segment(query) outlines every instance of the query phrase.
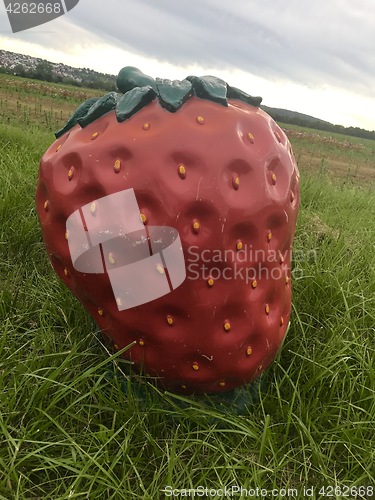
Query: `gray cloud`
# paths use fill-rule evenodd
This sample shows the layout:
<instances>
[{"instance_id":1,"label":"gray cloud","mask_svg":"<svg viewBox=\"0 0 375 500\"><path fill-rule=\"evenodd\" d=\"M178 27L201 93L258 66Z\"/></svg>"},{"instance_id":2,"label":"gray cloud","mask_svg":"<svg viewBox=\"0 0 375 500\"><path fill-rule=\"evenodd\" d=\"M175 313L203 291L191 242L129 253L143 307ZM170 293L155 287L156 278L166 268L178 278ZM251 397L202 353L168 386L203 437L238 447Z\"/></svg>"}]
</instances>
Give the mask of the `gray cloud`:
<instances>
[{"instance_id":1,"label":"gray cloud","mask_svg":"<svg viewBox=\"0 0 375 500\"><path fill-rule=\"evenodd\" d=\"M375 97L375 2L371 0L317 0L313 1L301 0L214 0L107 0L103 2L95 2L95 9L89 0L80 0L79 5L70 12L66 20L90 33L90 37L103 40L122 49L182 66L196 63L204 67L226 69L237 68L271 80L280 79L311 86L333 85L371 97ZM61 45L69 42L70 33L57 32L55 37L49 35L48 43L51 48L65 49ZM47 36L40 31L19 33L19 38L45 44ZM86 44L84 35L82 39L72 41ZM127 61L119 61L119 67L126 65ZM62 29L55 27L51 24L50 29Z\"/></svg>"},{"instance_id":2,"label":"gray cloud","mask_svg":"<svg viewBox=\"0 0 375 500\"><path fill-rule=\"evenodd\" d=\"M375 74L375 3L371 0L329 0L317 0L313 2L305 0L264 0L260 2L252 0L192 0L183 2L172 0L109 0L95 4L95 10L88 8L88 1L81 0L80 5L71 14L71 21L118 46L137 53L180 65L196 63L205 66L221 68L238 68L271 79L279 78L313 86L329 84L360 92L364 95L375 96L374 78Z\"/></svg>"}]
</instances>

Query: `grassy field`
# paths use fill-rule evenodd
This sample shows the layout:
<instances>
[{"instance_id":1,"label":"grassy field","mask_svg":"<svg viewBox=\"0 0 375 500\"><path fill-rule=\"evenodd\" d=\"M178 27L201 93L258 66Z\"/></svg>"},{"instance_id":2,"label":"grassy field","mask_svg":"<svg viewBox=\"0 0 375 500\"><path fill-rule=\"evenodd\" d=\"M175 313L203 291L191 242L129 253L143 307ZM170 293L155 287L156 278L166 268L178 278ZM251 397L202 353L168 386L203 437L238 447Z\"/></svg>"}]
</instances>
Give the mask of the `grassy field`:
<instances>
[{"instance_id":1,"label":"grassy field","mask_svg":"<svg viewBox=\"0 0 375 500\"><path fill-rule=\"evenodd\" d=\"M187 488L212 488L199 498L223 498L219 488L244 487L248 492L232 498L375 498L374 486L375 440L375 142L286 126L301 170L302 200L295 243L294 284L292 325L280 354L264 376L261 384L248 392L257 396L253 404L239 412L205 398L195 400L161 393L143 381L129 381L121 375L122 363L103 348L94 322L53 273L45 253L34 205L34 200L39 158L53 139L52 130L56 130L83 99L100 94L95 91L58 86L0 75L0 499L152 499L188 497ZM183 491L171 492L169 486Z\"/></svg>"}]
</instances>

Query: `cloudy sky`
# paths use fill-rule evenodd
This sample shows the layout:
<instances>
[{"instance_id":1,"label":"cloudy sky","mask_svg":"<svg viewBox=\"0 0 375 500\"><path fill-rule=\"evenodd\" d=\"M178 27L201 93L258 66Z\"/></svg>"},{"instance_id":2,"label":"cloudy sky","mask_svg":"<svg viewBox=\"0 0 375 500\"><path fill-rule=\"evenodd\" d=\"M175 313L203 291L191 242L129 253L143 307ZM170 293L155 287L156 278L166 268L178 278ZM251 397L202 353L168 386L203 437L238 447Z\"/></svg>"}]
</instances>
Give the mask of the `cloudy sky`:
<instances>
[{"instance_id":1,"label":"cloudy sky","mask_svg":"<svg viewBox=\"0 0 375 500\"><path fill-rule=\"evenodd\" d=\"M12 34L5 10L4 2L0 2L0 48L44 58L53 61L115 74L125 65L136 66L149 75L180 80L190 74L202 75L213 74L253 95L261 95L265 105L294 110L344 125L375 129L375 0L136 0L80 0L78 5L67 14L49 23L16 34Z\"/></svg>"}]
</instances>

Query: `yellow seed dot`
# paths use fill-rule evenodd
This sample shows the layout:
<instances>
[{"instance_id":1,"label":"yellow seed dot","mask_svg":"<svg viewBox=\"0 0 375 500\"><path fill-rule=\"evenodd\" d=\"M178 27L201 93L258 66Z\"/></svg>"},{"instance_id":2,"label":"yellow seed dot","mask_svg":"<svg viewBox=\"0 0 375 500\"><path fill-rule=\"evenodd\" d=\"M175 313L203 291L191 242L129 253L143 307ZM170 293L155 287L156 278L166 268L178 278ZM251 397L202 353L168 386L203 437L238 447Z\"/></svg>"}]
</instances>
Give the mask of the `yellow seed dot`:
<instances>
[{"instance_id":1,"label":"yellow seed dot","mask_svg":"<svg viewBox=\"0 0 375 500\"><path fill-rule=\"evenodd\" d=\"M68 240L69 238L69 234L67 230L65 233L65 239Z\"/></svg>"},{"instance_id":2,"label":"yellow seed dot","mask_svg":"<svg viewBox=\"0 0 375 500\"><path fill-rule=\"evenodd\" d=\"M109 261L111 265L115 264L115 259L113 254L111 253L109 253L108 258Z\"/></svg>"},{"instance_id":3,"label":"yellow seed dot","mask_svg":"<svg viewBox=\"0 0 375 500\"><path fill-rule=\"evenodd\" d=\"M156 265L156 269L160 274L164 274L165 272L164 266L162 264L158 264Z\"/></svg>"},{"instance_id":4,"label":"yellow seed dot","mask_svg":"<svg viewBox=\"0 0 375 500\"><path fill-rule=\"evenodd\" d=\"M180 166L179 164L178 170L179 176L183 179L187 178L186 177L186 170L185 166L181 164Z\"/></svg>"},{"instance_id":5,"label":"yellow seed dot","mask_svg":"<svg viewBox=\"0 0 375 500\"><path fill-rule=\"evenodd\" d=\"M181 387L182 389L186 389L187 388L186 385L182 385Z\"/></svg>"},{"instance_id":6,"label":"yellow seed dot","mask_svg":"<svg viewBox=\"0 0 375 500\"><path fill-rule=\"evenodd\" d=\"M57 152L61 149L62 145L63 144L61 144L57 146L56 151Z\"/></svg>"},{"instance_id":7,"label":"yellow seed dot","mask_svg":"<svg viewBox=\"0 0 375 500\"><path fill-rule=\"evenodd\" d=\"M47 211L48 211L49 207L49 201L47 201L49 200L45 201L44 206L44 210Z\"/></svg>"},{"instance_id":8,"label":"yellow seed dot","mask_svg":"<svg viewBox=\"0 0 375 500\"><path fill-rule=\"evenodd\" d=\"M284 319L282 316L280 319L280 326L282 327L284 324Z\"/></svg>"},{"instance_id":9,"label":"yellow seed dot","mask_svg":"<svg viewBox=\"0 0 375 500\"><path fill-rule=\"evenodd\" d=\"M258 284L256 280L255 279L252 283L252 287L253 289L257 288Z\"/></svg>"},{"instance_id":10,"label":"yellow seed dot","mask_svg":"<svg viewBox=\"0 0 375 500\"><path fill-rule=\"evenodd\" d=\"M192 225L193 230L196 234L197 233L200 231L200 226L201 228L200 222L196 219L194 219Z\"/></svg>"},{"instance_id":11,"label":"yellow seed dot","mask_svg":"<svg viewBox=\"0 0 375 500\"><path fill-rule=\"evenodd\" d=\"M258 371L261 372L263 369L263 365L261 365L258 367Z\"/></svg>"},{"instance_id":12,"label":"yellow seed dot","mask_svg":"<svg viewBox=\"0 0 375 500\"><path fill-rule=\"evenodd\" d=\"M293 202L295 198L295 195L293 191L291 191L290 195L290 199L292 203Z\"/></svg>"},{"instance_id":13,"label":"yellow seed dot","mask_svg":"<svg viewBox=\"0 0 375 500\"><path fill-rule=\"evenodd\" d=\"M229 322L230 321L226 321L223 326L224 326L224 330L227 332L229 332L231 328L231 326Z\"/></svg>"},{"instance_id":14,"label":"yellow seed dot","mask_svg":"<svg viewBox=\"0 0 375 500\"><path fill-rule=\"evenodd\" d=\"M287 275L285 280L286 284L287 285L288 285L290 281L290 279Z\"/></svg>"},{"instance_id":15,"label":"yellow seed dot","mask_svg":"<svg viewBox=\"0 0 375 500\"><path fill-rule=\"evenodd\" d=\"M140 216L140 220L145 224L147 221L147 216L143 213L141 213Z\"/></svg>"},{"instance_id":16,"label":"yellow seed dot","mask_svg":"<svg viewBox=\"0 0 375 500\"><path fill-rule=\"evenodd\" d=\"M71 167L68 172L68 179L71 180L73 178L74 174L74 167Z\"/></svg>"},{"instance_id":17,"label":"yellow seed dot","mask_svg":"<svg viewBox=\"0 0 375 500\"><path fill-rule=\"evenodd\" d=\"M202 126L205 122L205 121L203 117L201 116L197 116L196 119L197 123L201 124Z\"/></svg>"},{"instance_id":18,"label":"yellow seed dot","mask_svg":"<svg viewBox=\"0 0 375 500\"><path fill-rule=\"evenodd\" d=\"M149 130L151 126L148 122L145 122L143 125L143 129L145 130Z\"/></svg>"},{"instance_id":19,"label":"yellow seed dot","mask_svg":"<svg viewBox=\"0 0 375 500\"><path fill-rule=\"evenodd\" d=\"M64 268L64 274L67 278L69 274L69 272L67 268Z\"/></svg>"},{"instance_id":20,"label":"yellow seed dot","mask_svg":"<svg viewBox=\"0 0 375 500\"><path fill-rule=\"evenodd\" d=\"M104 313L103 309L99 308L98 309L98 314L101 316L105 315L104 314Z\"/></svg>"},{"instance_id":21,"label":"yellow seed dot","mask_svg":"<svg viewBox=\"0 0 375 500\"><path fill-rule=\"evenodd\" d=\"M115 172L118 173L120 172L121 168L121 161L118 159L117 159L114 164L114 168L113 166Z\"/></svg>"},{"instance_id":22,"label":"yellow seed dot","mask_svg":"<svg viewBox=\"0 0 375 500\"><path fill-rule=\"evenodd\" d=\"M243 249L243 242L240 240L238 240L236 246L237 250L239 251Z\"/></svg>"},{"instance_id":23,"label":"yellow seed dot","mask_svg":"<svg viewBox=\"0 0 375 500\"><path fill-rule=\"evenodd\" d=\"M192 368L196 371L200 370L199 369L199 367L198 363L193 363Z\"/></svg>"},{"instance_id":24,"label":"yellow seed dot","mask_svg":"<svg viewBox=\"0 0 375 500\"><path fill-rule=\"evenodd\" d=\"M219 384L220 387L225 387L226 383L225 381L220 381Z\"/></svg>"},{"instance_id":25,"label":"yellow seed dot","mask_svg":"<svg viewBox=\"0 0 375 500\"><path fill-rule=\"evenodd\" d=\"M91 140L94 140L98 137L99 133L97 132L93 133L91 136Z\"/></svg>"},{"instance_id":26,"label":"yellow seed dot","mask_svg":"<svg viewBox=\"0 0 375 500\"><path fill-rule=\"evenodd\" d=\"M273 236L271 231L269 231L267 235L267 241L270 242Z\"/></svg>"},{"instance_id":27,"label":"yellow seed dot","mask_svg":"<svg viewBox=\"0 0 375 500\"><path fill-rule=\"evenodd\" d=\"M250 356L252 353L253 352L251 346L248 346L246 352L247 356Z\"/></svg>"},{"instance_id":28,"label":"yellow seed dot","mask_svg":"<svg viewBox=\"0 0 375 500\"><path fill-rule=\"evenodd\" d=\"M270 306L267 304L265 307L265 311L266 315L269 315L270 313Z\"/></svg>"},{"instance_id":29,"label":"yellow seed dot","mask_svg":"<svg viewBox=\"0 0 375 500\"><path fill-rule=\"evenodd\" d=\"M92 204L91 202L90 209L91 214L95 214L97 209L97 206L95 202L93 202Z\"/></svg>"},{"instance_id":30,"label":"yellow seed dot","mask_svg":"<svg viewBox=\"0 0 375 500\"><path fill-rule=\"evenodd\" d=\"M247 136L251 144L252 142L252 145L255 141L254 137L252 133L248 133Z\"/></svg>"},{"instance_id":31,"label":"yellow seed dot","mask_svg":"<svg viewBox=\"0 0 375 500\"><path fill-rule=\"evenodd\" d=\"M214 286L214 282L213 278L209 278L207 281L207 283L209 287L213 287Z\"/></svg>"},{"instance_id":32,"label":"yellow seed dot","mask_svg":"<svg viewBox=\"0 0 375 500\"><path fill-rule=\"evenodd\" d=\"M272 184L274 185L276 184L277 178L276 174L274 173L273 172L271 176Z\"/></svg>"},{"instance_id":33,"label":"yellow seed dot","mask_svg":"<svg viewBox=\"0 0 375 500\"><path fill-rule=\"evenodd\" d=\"M240 181L238 176L234 176L232 180L233 187L236 191L237 190L239 189Z\"/></svg>"},{"instance_id":34,"label":"yellow seed dot","mask_svg":"<svg viewBox=\"0 0 375 500\"><path fill-rule=\"evenodd\" d=\"M280 264L283 264L284 262L284 256L282 255L280 255Z\"/></svg>"},{"instance_id":35,"label":"yellow seed dot","mask_svg":"<svg viewBox=\"0 0 375 500\"><path fill-rule=\"evenodd\" d=\"M166 318L168 324L171 326L174 324L174 321L172 316L168 315Z\"/></svg>"},{"instance_id":36,"label":"yellow seed dot","mask_svg":"<svg viewBox=\"0 0 375 500\"><path fill-rule=\"evenodd\" d=\"M138 341L139 345L143 347L145 344L145 343L143 339L141 339Z\"/></svg>"},{"instance_id":37,"label":"yellow seed dot","mask_svg":"<svg viewBox=\"0 0 375 500\"><path fill-rule=\"evenodd\" d=\"M114 344L114 348L115 350L119 350L119 346L116 344Z\"/></svg>"}]
</instances>

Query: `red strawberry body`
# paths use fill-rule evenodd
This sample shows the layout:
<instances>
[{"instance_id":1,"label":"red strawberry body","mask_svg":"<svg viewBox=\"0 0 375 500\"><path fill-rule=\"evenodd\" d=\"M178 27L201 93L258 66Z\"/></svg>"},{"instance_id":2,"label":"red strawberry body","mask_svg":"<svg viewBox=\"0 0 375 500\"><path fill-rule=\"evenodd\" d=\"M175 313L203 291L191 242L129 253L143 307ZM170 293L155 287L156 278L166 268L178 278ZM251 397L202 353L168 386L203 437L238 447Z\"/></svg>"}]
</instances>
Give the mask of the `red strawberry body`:
<instances>
[{"instance_id":1,"label":"red strawberry body","mask_svg":"<svg viewBox=\"0 0 375 500\"><path fill-rule=\"evenodd\" d=\"M77 124L61 135L46 152L41 161L36 201L45 244L55 271L89 311L103 332L119 350L135 341L137 343L124 355L133 361L135 368L158 378L162 386L179 393L221 392L252 381L272 362L283 340L290 317L291 301L290 259L299 201L299 174L288 139L271 117L257 107L236 99L228 99L227 106L192 95L176 112L169 112L156 97L123 122L117 122L115 110L109 111L82 128ZM81 273L73 267L66 232L66 221L74 211L103 197L133 188L139 206L141 218L146 227L167 226L178 229L185 258L186 280L170 293L144 304L125 310L119 308L107 274ZM102 255L109 267L115 256Z\"/></svg>"}]
</instances>

